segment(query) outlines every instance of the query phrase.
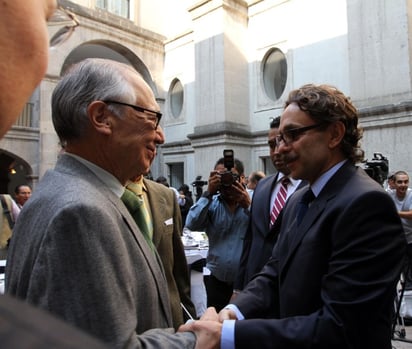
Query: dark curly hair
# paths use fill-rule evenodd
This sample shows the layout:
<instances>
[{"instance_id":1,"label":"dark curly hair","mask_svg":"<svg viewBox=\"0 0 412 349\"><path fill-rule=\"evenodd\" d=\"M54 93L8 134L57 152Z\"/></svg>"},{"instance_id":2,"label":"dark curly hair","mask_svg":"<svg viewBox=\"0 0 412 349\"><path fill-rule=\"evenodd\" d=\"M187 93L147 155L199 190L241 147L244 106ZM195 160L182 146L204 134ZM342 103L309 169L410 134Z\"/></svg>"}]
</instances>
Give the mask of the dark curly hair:
<instances>
[{"instance_id":1,"label":"dark curly hair","mask_svg":"<svg viewBox=\"0 0 412 349\"><path fill-rule=\"evenodd\" d=\"M314 121L328 125L338 121L343 123L346 130L342 141L341 148L345 156L354 163L362 160L363 152L360 148L359 142L362 137L362 130L358 123L358 114L357 110L348 97L345 96L341 91L334 87L329 85L321 85L307 84L298 89L291 91L285 104L285 108L292 103L296 103L302 111L306 112Z\"/></svg>"}]
</instances>

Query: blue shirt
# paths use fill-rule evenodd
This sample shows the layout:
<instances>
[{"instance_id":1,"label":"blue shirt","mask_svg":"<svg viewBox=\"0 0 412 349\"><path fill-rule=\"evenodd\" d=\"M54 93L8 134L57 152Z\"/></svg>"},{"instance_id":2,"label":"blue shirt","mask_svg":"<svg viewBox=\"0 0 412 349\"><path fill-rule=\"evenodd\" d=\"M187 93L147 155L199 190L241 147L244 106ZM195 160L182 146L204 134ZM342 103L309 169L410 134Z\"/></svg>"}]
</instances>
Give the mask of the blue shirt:
<instances>
[{"instance_id":1,"label":"blue shirt","mask_svg":"<svg viewBox=\"0 0 412 349\"><path fill-rule=\"evenodd\" d=\"M212 200L202 197L190 209L186 219L186 227L193 231L205 231L209 240L209 249L206 261L206 267L210 270L212 275L221 281L230 283L234 282L238 268L243 245L244 237L248 226L249 218L249 210L238 206L233 214L219 195L215 195Z\"/></svg>"},{"instance_id":2,"label":"blue shirt","mask_svg":"<svg viewBox=\"0 0 412 349\"><path fill-rule=\"evenodd\" d=\"M401 201L398 197L395 190L389 193L389 194L393 200L398 211L408 211L412 210L412 190L408 189L406 195ZM412 244L412 221L411 219L401 218L401 220L404 230L406 238L408 244Z\"/></svg>"}]
</instances>

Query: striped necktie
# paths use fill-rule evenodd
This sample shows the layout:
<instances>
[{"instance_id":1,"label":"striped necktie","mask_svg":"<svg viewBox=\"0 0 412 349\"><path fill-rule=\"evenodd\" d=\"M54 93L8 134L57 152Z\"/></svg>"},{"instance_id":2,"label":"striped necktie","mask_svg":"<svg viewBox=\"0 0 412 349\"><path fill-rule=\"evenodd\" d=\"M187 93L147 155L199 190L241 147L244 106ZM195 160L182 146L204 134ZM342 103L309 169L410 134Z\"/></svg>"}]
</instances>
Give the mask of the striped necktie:
<instances>
[{"instance_id":1,"label":"striped necktie","mask_svg":"<svg viewBox=\"0 0 412 349\"><path fill-rule=\"evenodd\" d=\"M153 234L153 225L150 216L149 212L145 204L143 197L142 185L138 183L132 183L127 186L123 195L121 199L125 204L141 231L147 242L152 250L156 249L155 248L152 240Z\"/></svg>"},{"instance_id":2,"label":"striped necktie","mask_svg":"<svg viewBox=\"0 0 412 349\"><path fill-rule=\"evenodd\" d=\"M284 177L281 181L281 185L277 194L275 198L273 206L270 217L270 224L269 226L271 229L279 215L282 210L287 198L287 191L288 193L287 187L290 182L290 180L288 177Z\"/></svg>"}]
</instances>

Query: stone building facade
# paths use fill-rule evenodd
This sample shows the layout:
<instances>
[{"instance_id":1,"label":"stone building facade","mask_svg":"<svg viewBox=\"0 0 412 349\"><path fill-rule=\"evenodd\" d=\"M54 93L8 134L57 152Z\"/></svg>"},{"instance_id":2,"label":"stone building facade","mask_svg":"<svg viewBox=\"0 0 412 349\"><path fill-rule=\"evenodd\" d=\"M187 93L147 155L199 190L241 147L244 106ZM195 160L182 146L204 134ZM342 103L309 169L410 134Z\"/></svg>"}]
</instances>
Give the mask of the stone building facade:
<instances>
[{"instance_id":1,"label":"stone building facade","mask_svg":"<svg viewBox=\"0 0 412 349\"><path fill-rule=\"evenodd\" d=\"M50 118L50 97L57 80L71 64L87 57L105 57L129 63L141 73L153 89L164 116L161 123L166 135L166 142L161 148L152 169L153 178L163 174L174 187L190 183L199 175L206 179L215 162L226 148L234 149L235 155L245 163L246 173L256 170L273 172L268 156L267 133L270 118L280 115L288 92L306 83L326 83L334 85L351 97L360 112L364 135L362 144L367 159L372 159L374 153L381 153L389 159L390 171L403 169L412 174L411 136L412 132L411 43L412 21L412 0L147 0L86 0L70 1L62 0L61 4L76 14L81 23L69 40L51 52L47 75L33 95L20 119L0 143L0 192L11 192L18 182L27 181L35 185L47 169L53 167L60 149Z\"/></svg>"}]
</instances>

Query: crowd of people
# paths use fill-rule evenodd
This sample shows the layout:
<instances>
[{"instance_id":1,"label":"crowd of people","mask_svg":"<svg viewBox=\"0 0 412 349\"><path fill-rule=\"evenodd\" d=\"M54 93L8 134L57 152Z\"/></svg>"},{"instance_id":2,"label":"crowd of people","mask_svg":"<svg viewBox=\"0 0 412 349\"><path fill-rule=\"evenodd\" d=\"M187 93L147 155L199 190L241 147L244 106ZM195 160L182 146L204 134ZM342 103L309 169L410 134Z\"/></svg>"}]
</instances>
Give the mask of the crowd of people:
<instances>
[{"instance_id":1,"label":"crowd of people","mask_svg":"<svg viewBox=\"0 0 412 349\"><path fill-rule=\"evenodd\" d=\"M274 176L260 177L251 196L246 187L243 162L235 158L233 167L227 168L224 158L218 160L210 174L207 189L194 204L187 186L183 186L175 193L161 184L146 179L158 147L166 141L160 122L162 115L152 90L139 73L127 65L107 59L88 58L72 66L58 83L52 95L52 122L63 148L55 167L47 172L33 190L26 184L15 189L16 207L24 206L9 226L10 237L3 243L7 249L6 294L0 296L1 346L5 348L25 347L88 348L308 348L390 348L394 297L400 273L409 271L412 209L408 174L404 171L394 172L388 193L358 166L362 131L358 124L358 113L349 98L333 86L308 84L290 92L281 116L271 122L268 138L270 157L278 172ZM44 73L47 65L48 38L46 24L56 10L56 2L49 0L15 1L2 5L1 38L0 137L5 134ZM184 226L189 229L206 231L209 241L205 280L208 308L198 320L190 296L190 280L181 237ZM4 200L2 222L8 223L7 212L13 212L12 202Z\"/></svg>"}]
</instances>

